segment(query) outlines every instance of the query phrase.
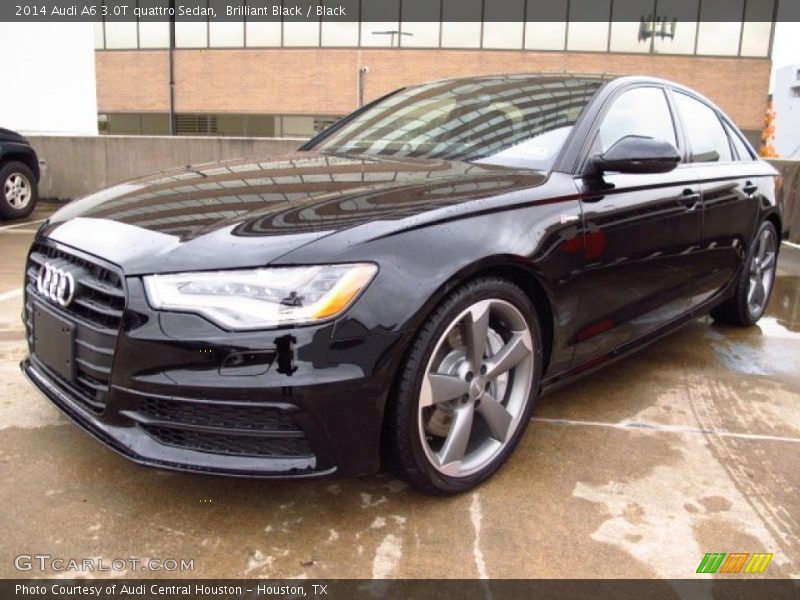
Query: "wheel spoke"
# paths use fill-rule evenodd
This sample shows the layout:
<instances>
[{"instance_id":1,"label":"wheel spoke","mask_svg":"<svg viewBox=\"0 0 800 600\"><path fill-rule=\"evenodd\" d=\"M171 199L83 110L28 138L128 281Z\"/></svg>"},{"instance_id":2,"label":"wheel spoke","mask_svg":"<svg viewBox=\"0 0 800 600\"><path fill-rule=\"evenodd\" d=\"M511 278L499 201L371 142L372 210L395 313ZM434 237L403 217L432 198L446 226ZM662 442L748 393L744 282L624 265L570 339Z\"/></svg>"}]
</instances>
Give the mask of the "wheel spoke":
<instances>
[{"instance_id":1,"label":"wheel spoke","mask_svg":"<svg viewBox=\"0 0 800 600\"><path fill-rule=\"evenodd\" d=\"M453 376L434 373L429 373L424 380L421 387L420 400L421 406L429 406L433 404L442 404L459 397L468 393L468 384L460 378Z\"/></svg>"},{"instance_id":2,"label":"wheel spoke","mask_svg":"<svg viewBox=\"0 0 800 600\"><path fill-rule=\"evenodd\" d=\"M761 264L768 249L769 244L770 240L770 235L769 230L765 229L759 237L757 250L756 251L756 256Z\"/></svg>"},{"instance_id":3,"label":"wheel spoke","mask_svg":"<svg viewBox=\"0 0 800 600\"><path fill-rule=\"evenodd\" d=\"M480 403L477 410L484 419L491 432L493 438L501 442L505 442L509 431L512 420L512 416L501 403L496 400L490 393L484 392L480 399Z\"/></svg>"},{"instance_id":4,"label":"wheel spoke","mask_svg":"<svg viewBox=\"0 0 800 600\"><path fill-rule=\"evenodd\" d=\"M482 363L486 348L490 311L490 301L483 301L474 305L466 316L464 320L466 332L466 340L470 364L473 370L477 371Z\"/></svg>"},{"instance_id":5,"label":"wheel spoke","mask_svg":"<svg viewBox=\"0 0 800 600\"><path fill-rule=\"evenodd\" d=\"M762 306L766 298L766 294L762 280L759 278L756 283L755 303L756 303L758 307Z\"/></svg>"},{"instance_id":6,"label":"wheel spoke","mask_svg":"<svg viewBox=\"0 0 800 600\"><path fill-rule=\"evenodd\" d=\"M490 380L506 372L530 355L532 348L525 332L514 332L510 340L493 356L487 362L487 369L485 377Z\"/></svg>"},{"instance_id":7,"label":"wheel spoke","mask_svg":"<svg viewBox=\"0 0 800 600\"><path fill-rule=\"evenodd\" d=\"M754 304L755 300L756 291L758 278L755 276L751 276L748 290L748 294L747 298L748 304Z\"/></svg>"},{"instance_id":8,"label":"wheel spoke","mask_svg":"<svg viewBox=\"0 0 800 600\"><path fill-rule=\"evenodd\" d=\"M759 263L759 266L763 272L770 269L775 265L775 252L767 252L765 256L761 260Z\"/></svg>"},{"instance_id":9,"label":"wheel spoke","mask_svg":"<svg viewBox=\"0 0 800 600\"><path fill-rule=\"evenodd\" d=\"M456 410L450 430L441 449L437 455L442 471L449 475L457 475L460 469L460 465L466 451L472 429L474 410L474 405L470 403Z\"/></svg>"}]
</instances>

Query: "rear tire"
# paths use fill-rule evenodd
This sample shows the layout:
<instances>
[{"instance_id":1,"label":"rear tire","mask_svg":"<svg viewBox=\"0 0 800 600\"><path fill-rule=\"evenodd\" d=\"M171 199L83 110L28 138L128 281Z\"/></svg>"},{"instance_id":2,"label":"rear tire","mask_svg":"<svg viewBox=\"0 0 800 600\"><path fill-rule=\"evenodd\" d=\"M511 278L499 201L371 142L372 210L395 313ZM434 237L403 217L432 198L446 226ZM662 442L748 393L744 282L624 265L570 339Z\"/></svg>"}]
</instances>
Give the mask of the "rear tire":
<instances>
[{"instance_id":1,"label":"rear tire","mask_svg":"<svg viewBox=\"0 0 800 600\"><path fill-rule=\"evenodd\" d=\"M750 326L756 323L763 315L769 303L774 283L777 259L778 237L776 229L771 222L765 221L760 227L749 250L743 269L735 285L734 295L711 311L711 315L716 322L740 326Z\"/></svg>"},{"instance_id":2,"label":"rear tire","mask_svg":"<svg viewBox=\"0 0 800 600\"><path fill-rule=\"evenodd\" d=\"M24 218L32 212L38 199L38 191L35 176L29 167L23 163L16 161L10 161L0 166L0 217L8 219Z\"/></svg>"},{"instance_id":3,"label":"rear tire","mask_svg":"<svg viewBox=\"0 0 800 600\"><path fill-rule=\"evenodd\" d=\"M387 410L386 427L386 448L391 465L398 474L419 490L440 495L461 493L481 483L497 471L516 447L529 421L541 374L542 350L540 327L533 304L522 290L504 279L488 276L471 282L456 290L437 307L418 332L399 375L399 382Z\"/></svg>"}]
</instances>

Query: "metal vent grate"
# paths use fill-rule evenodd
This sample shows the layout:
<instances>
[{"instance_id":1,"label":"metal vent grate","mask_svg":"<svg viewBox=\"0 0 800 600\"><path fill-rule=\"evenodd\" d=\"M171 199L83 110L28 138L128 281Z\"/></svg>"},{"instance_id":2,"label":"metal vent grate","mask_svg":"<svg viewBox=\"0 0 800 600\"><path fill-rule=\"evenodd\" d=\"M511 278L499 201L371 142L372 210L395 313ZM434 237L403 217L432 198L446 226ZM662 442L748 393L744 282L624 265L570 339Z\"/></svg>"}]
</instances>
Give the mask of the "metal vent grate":
<instances>
[{"instance_id":1,"label":"metal vent grate","mask_svg":"<svg viewBox=\"0 0 800 600\"><path fill-rule=\"evenodd\" d=\"M218 121L216 115L184 114L179 114L175 116L176 135L214 135L218 133Z\"/></svg>"}]
</instances>

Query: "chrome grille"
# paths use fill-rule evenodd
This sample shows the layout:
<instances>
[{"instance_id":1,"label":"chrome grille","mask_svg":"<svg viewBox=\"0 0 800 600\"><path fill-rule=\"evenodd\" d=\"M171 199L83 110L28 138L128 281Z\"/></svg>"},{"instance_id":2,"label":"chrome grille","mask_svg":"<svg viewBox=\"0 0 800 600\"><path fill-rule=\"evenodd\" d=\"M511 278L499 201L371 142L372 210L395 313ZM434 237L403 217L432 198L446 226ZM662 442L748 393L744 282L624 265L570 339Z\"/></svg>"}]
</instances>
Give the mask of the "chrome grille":
<instances>
[{"instance_id":1,"label":"chrome grille","mask_svg":"<svg viewBox=\"0 0 800 600\"><path fill-rule=\"evenodd\" d=\"M43 365L39 364L56 383L87 408L98 414L103 411L109 386L113 356L125 306L125 295L122 276L111 267L100 264L91 259L54 246L38 243L31 249L26 269L25 304L25 317L28 342L34 360L32 310L34 301L40 302L50 310L75 324L75 343L74 347L75 381L68 381ZM76 289L74 298L67 308L60 306L44 297L38 292L36 283L38 272L46 262L61 268L68 268L76 274Z\"/></svg>"}]
</instances>

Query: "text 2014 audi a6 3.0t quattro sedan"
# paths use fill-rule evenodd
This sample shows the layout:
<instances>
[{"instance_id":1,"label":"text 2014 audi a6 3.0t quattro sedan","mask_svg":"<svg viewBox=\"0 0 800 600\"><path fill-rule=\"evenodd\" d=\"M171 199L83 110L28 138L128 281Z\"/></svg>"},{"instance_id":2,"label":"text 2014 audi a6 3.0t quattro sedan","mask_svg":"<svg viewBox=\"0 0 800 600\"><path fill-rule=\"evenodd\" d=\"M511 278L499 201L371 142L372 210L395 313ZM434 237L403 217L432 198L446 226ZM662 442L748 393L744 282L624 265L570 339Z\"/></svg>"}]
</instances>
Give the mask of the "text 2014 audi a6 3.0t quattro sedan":
<instances>
[{"instance_id":1,"label":"text 2014 audi a6 3.0t quattro sedan","mask_svg":"<svg viewBox=\"0 0 800 600\"><path fill-rule=\"evenodd\" d=\"M31 355L21 365L33 384L81 427L133 461L158 467L248 476L305 476L364 473L379 469L382 457L413 485L433 493L456 493L480 483L500 467L523 436L536 396L656 339L687 320L710 311L717 320L746 326L760 319L769 300L782 232L780 182L775 169L758 158L732 122L706 99L678 85L652 78L557 75L488 76L435 82L396 91L347 116L290 156L188 167L111 187L61 208L41 227L28 257L24 315Z\"/></svg>"}]
</instances>

